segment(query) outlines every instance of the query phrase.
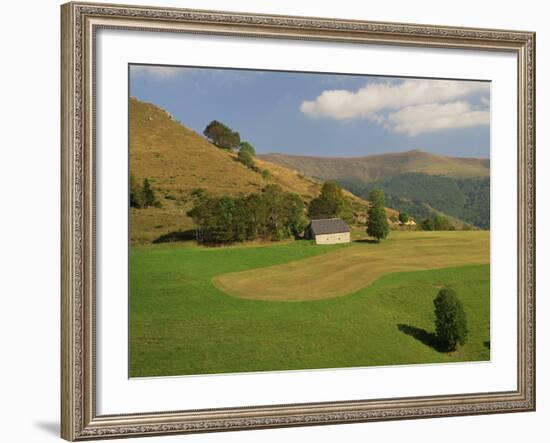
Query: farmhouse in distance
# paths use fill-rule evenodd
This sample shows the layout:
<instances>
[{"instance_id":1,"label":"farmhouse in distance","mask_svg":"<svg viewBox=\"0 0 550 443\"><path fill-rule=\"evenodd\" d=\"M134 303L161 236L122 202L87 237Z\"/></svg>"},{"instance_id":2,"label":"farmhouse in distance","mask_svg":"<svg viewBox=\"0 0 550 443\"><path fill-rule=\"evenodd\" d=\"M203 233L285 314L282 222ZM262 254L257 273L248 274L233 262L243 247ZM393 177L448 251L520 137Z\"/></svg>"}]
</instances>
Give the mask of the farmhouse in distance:
<instances>
[{"instance_id":1,"label":"farmhouse in distance","mask_svg":"<svg viewBox=\"0 0 550 443\"><path fill-rule=\"evenodd\" d=\"M339 218L331 218L329 219L321 219L313 220L307 230L307 237L315 240L316 244L329 244L350 243L350 229L347 223L343 220Z\"/></svg>"}]
</instances>

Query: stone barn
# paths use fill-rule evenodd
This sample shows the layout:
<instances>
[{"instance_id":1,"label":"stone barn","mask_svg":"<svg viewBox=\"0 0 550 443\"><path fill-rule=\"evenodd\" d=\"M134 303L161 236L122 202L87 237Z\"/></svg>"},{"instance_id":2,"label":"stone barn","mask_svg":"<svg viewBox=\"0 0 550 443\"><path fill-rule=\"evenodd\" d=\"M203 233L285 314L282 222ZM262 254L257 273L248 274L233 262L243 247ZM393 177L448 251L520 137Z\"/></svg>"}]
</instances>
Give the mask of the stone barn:
<instances>
[{"instance_id":1,"label":"stone barn","mask_svg":"<svg viewBox=\"0 0 550 443\"><path fill-rule=\"evenodd\" d=\"M332 218L330 219L323 219L313 220L307 230L308 238L315 240L316 244L327 244L350 243L350 229L347 223L339 218Z\"/></svg>"}]
</instances>

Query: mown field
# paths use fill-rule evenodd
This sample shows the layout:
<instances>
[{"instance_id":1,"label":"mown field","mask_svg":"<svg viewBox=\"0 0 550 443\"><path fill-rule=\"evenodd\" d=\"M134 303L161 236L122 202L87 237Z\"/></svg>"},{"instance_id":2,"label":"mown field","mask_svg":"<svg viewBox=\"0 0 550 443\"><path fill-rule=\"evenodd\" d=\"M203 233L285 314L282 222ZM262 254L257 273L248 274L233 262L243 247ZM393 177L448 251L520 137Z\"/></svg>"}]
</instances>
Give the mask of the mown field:
<instances>
[{"instance_id":1,"label":"mown field","mask_svg":"<svg viewBox=\"0 0 550 443\"><path fill-rule=\"evenodd\" d=\"M306 240L279 244L209 248L199 247L191 243L133 246L131 250L130 343L130 377L239 372L489 360L489 233L477 231L457 232L392 232L389 239L379 244L356 242L346 245L318 246ZM450 354L438 352L434 347L434 328L433 299L442 286L453 286L464 304L469 322L470 336L465 346ZM252 298L249 287L244 295L232 288L222 292L224 278L230 277L231 283L249 281L251 272L258 289ZM296 297L297 282L303 285L310 279L309 298ZM274 291L279 297L263 296Z\"/></svg>"}]
</instances>

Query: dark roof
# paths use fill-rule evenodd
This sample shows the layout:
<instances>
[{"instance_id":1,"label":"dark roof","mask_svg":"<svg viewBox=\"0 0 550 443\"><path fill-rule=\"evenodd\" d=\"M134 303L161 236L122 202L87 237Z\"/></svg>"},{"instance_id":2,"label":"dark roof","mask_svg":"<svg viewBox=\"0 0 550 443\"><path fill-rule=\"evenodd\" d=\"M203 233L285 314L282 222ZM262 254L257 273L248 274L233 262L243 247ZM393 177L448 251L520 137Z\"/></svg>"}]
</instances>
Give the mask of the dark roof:
<instances>
[{"instance_id":1,"label":"dark roof","mask_svg":"<svg viewBox=\"0 0 550 443\"><path fill-rule=\"evenodd\" d=\"M350 232L350 228L346 222L339 218L333 218L327 219L312 220L311 224L311 228L313 235L318 235L347 232Z\"/></svg>"}]
</instances>

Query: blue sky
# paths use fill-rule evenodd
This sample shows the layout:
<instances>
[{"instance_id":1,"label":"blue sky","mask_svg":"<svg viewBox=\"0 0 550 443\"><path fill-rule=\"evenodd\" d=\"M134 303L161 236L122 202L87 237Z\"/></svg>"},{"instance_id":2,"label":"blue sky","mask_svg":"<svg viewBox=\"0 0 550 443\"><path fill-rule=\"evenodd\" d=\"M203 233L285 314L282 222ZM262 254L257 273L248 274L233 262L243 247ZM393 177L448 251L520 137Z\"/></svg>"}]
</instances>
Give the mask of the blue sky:
<instances>
[{"instance_id":1,"label":"blue sky","mask_svg":"<svg viewBox=\"0 0 550 443\"><path fill-rule=\"evenodd\" d=\"M489 115L490 83L484 82L395 78L371 76L240 70L133 65L130 69L130 95L164 108L185 125L201 134L208 123L213 120L221 121L240 133L242 139L254 145L259 153L279 152L288 154L341 157L350 157L418 149L439 154L463 157L489 157L490 145Z\"/></svg>"}]
</instances>

